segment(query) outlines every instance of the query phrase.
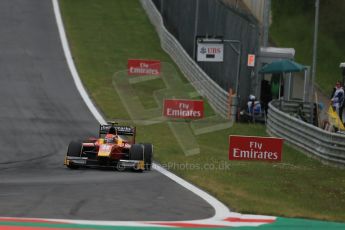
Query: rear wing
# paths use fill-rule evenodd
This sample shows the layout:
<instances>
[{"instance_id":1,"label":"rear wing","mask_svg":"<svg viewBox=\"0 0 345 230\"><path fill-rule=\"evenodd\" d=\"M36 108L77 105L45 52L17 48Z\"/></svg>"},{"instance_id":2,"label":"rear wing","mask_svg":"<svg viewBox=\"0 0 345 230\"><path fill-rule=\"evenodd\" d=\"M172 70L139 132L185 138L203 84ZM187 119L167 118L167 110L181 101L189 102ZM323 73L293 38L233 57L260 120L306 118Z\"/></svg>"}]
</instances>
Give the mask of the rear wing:
<instances>
[{"instance_id":1,"label":"rear wing","mask_svg":"<svg viewBox=\"0 0 345 230\"><path fill-rule=\"evenodd\" d=\"M114 128L117 135L126 135L135 136L136 129L134 128L136 127L126 126L122 126L110 124L105 124L107 125L100 125L99 132L99 136L101 136L103 134L108 134L110 129L111 128L113 127Z\"/></svg>"}]
</instances>

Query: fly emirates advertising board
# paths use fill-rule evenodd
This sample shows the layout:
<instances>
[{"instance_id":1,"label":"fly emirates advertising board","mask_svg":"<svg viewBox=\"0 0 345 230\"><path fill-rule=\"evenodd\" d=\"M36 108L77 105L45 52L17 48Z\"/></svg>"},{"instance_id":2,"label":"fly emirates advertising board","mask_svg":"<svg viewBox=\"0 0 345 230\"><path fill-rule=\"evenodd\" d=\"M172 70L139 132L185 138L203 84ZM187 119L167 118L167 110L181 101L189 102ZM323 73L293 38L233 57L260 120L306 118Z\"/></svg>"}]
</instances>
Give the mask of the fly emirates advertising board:
<instances>
[{"instance_id":1,"label":"fly emirates advertising board","mask_svg":"<svg viewBox=\"0 0 345 230\"><path fill-rule=\"evenodd\" d=\"M133 59L129 59L128 62L127 66L128 75L131 76L137 76L154 75L159 76L161 71L161 65L160 61L156 60L151 60Z\"/></svg>"},{"instance_id":2,"label":"fly emirates advertising board","mask_svg":"<svg viewBox=\"0 0 345 230\"><path fill-rule=\"evenodd\" d=\"M261 161L265 161L280 162L282 159L282 155L283 139L279 138L267 137L262 137L240 136L230 135L229 138L230 145L229 146L229 160L240 160Z\"/></svg>"},{"instance_id":3,"label":"fly emirates advertising board","mask_svg":"<svg viewBox=\"0 0 345 230\"><path fill-rule=\"evenodd\" d=\"M163 115L166 117L171 118L192 119L199 119L203 118L204 114L204 105L202 100L193 100L173 99L166 99L165 101L164 99L163 111Z\"/></svg>"}]
</instances>

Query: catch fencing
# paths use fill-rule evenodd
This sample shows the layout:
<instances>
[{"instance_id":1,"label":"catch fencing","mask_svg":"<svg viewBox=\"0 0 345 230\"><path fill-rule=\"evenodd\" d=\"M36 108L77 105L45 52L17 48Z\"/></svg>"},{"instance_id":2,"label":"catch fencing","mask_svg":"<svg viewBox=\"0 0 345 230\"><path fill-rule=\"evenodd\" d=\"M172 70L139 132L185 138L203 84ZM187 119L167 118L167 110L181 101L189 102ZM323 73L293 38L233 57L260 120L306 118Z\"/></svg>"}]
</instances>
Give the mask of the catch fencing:
<instances>
[{"instance_id":1,"label":"catch fencing","mask_svg":"<svg viewBox=\"0 0 345 230\"><path fill-rule=\"evenodd\" d=\"M251 92L252 82L256 81L252 73L253 67L247 67L247 60L248 54L258 54L259 44L259 29L258 22L255 17L248 12L235 7L231 4L226 4L220 0L152 0L163 19L163 22L166 28L179 42L186 52L192 59L196 60L197 54L197 40L206 39L218 39L224 42L223 62L198 62L198 65L204 70L206 74L227 92L231 87L239 97L239 101L240 105L244 105L247 101L247 97Z\"/></svg>"},{"instance_id":2,"label":"catch fencing","mask_svg":"<svg viewBox=\"0 0 345 230\"><path fill-rule=\"evenodd\" d=\"M335 164L345 166L345 135L329 132L307 123L280 110L279 108L281 104L278 100L270 102L268 111L267 130L271 135L281 137L314 156L326 162Z\"/></svg>"},{"instance_id":3,"label":"catch fencing","mask_svg":"<svg viewBox=\"0 0 345 230\"><path fill-rule=\"evenodd\" d=\"M199 94L207 98L209 103L216 112L220 115L225 118L228 116L228 99L229 95L227 91L222 88L206 74L190 56L185 50L176 38L165 28L163 20L159 12L156 7L151 0L140 0L141 3L149 18L151 22L154 26L159 36L162 48L169 54L191 84L195 87Z\"/></svg>"}]
</instances>

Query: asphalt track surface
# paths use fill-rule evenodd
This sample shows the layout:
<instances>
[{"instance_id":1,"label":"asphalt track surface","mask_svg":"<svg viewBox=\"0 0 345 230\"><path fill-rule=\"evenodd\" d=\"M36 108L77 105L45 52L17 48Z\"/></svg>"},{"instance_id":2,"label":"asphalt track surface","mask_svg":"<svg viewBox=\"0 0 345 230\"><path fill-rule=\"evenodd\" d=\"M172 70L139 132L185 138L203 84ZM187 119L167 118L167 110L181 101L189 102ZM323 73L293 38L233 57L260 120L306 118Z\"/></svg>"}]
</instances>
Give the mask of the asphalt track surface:
<instances>
[{"instance_id":1,"label":"asphalt track surface","mask_svg":"<svg viewBox=\"0 0 345 230\"><path fill-rule=\"evenodd\" d=\"M109 170L69 170L63 166L63 160L69 141L76 138L97 135L98 124L85 105L75 87L66 63L59 38L51 0L0 0L0 150L0 216L97 220L183 220L207 218L213 216L214 210L208 203L155 170L147 173L117 172Z\"/></svg>"}]
</instances>

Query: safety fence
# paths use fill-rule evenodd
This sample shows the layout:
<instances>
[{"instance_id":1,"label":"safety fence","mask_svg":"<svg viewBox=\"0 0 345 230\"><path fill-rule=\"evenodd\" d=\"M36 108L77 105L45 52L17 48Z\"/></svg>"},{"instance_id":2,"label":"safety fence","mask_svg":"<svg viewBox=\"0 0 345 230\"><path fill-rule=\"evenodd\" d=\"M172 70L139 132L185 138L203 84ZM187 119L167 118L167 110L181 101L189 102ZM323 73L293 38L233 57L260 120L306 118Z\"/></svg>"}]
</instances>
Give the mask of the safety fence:
<instances>
[{"instance_id":1,"label":"safety fence","mask_svg":"<svg viewBox=\"0 0 345 230\"><path fill-rule=\"evenodd\" d=\"M178 66L184 75L195 88L199 94L206 98L214 110L220 115L225 118L228 116L228 100L229 96L228 92L223 89L210 78L198 65L189 55L184 49L174 36L165 28L162 17L156 7L151 0L140 0L141 3L152 24L153 24L159 36L162 48L167 52Z\"/></svg>"},{"instance_id":2,"label":"safety fence","mask_svg":"<svg viewBox=\"0 0 345 230\"><path fill-rule=\"evenodd\" d=\"M284 112L279 109L280 103L277 99L269 104L267 127L267 131L272 135L281 137L309 153L327 162L345 166L345 135L326 131L303 121Z\"/></svg>"},{"instance_id":3,"label":"safety fence","mask_svg":"<svg viewBox=\"0 0 345 230\"><path fill-rule=\"evenodd\" d=\"M290 115L300 119L308 123L313 124L317 124L317 121L315 111L315 104L313 107L313 103L294 100L285 101L287 100L278 100L276 103L280 111L284 112Z\"/></svg>"},{"instance_id":4,"label":"safety fence","mask_svg":"<svg viewBox=\"0 0 345 230\"><path fill-rule=\"evenodd\" d=\"M248 67L247 58L249 54L258 54L259 46L259 27L258 22L251 13L231 4L225 3L230 1L221 0L151 0L157 9L162 17L165 28L172 34L192 59L196 60L202 52L198 47L198 44L203 44L208 41L213 40L217 41L223 44L222 61L201 61L197 62L198 66L216 83L227 92L231 87L238 96L240 106L244 106L249 95L256 81L252 73L253 67Z\"/></svg>"}]
</instances>

